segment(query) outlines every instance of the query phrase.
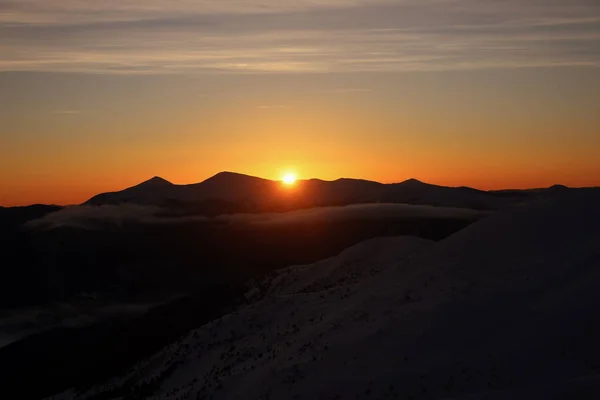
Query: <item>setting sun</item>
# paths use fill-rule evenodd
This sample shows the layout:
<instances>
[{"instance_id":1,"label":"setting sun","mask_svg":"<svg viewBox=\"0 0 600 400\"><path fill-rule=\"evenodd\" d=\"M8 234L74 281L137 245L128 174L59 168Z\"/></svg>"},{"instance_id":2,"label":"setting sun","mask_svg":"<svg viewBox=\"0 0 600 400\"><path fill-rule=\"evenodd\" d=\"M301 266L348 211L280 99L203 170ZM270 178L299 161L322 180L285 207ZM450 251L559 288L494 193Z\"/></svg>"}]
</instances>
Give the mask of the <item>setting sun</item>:
<instances>
[{"instance_id":1,"label":"setting sun","mask_svg":"<svg viewBox=\"0 0 600 400\"><path fill-rule=\"evenodd\" d=\"M283 176L282 181L287 185L292 185L296 182L297 178L295 174L291 173L287 173Z\"/></svg>"}]
</instances>

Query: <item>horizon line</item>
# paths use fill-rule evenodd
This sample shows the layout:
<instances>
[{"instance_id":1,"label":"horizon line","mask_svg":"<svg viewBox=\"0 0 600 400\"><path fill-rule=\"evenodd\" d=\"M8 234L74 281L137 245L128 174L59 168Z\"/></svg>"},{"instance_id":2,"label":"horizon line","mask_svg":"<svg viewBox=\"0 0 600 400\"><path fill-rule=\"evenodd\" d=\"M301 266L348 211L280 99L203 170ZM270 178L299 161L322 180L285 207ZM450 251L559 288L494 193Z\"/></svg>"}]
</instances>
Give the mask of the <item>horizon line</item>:
<instances>
[{"instance_id":1,"label":"horizon line","mask_svg":"<svg viewBox=\"0 0 600 400\"><path fill-rule=\"evenodd\" d=\"M454 186L449 186L426 182L416 178L410 178L399 181L388 182L384 182L363 178L341 177L329 180L320 178L313 177L311 178L297 179L297 182L319 181L326 182L334 182L342 180L348 180L363 181L375 183L382 185L389 185L400 184L410 182L416 182L432 186L452 188L467 188L487 192L519 191L523 191L547 189L554 187L564 187L572 189L576 189L595 188L600 186L570 186L558 183L547 186L542 186L522 188L512 188L510 187L498 189L480 189L476 187L464 185ZM117 193L143 184L154 180L159 179L175 186L188 186L201 184L223 174L227 174L236 175L273 182L281 182L281 179L271 179L239 172L224 170L212 175L205 179L197 182L185 183L175 183L158 175L154 175L153 177L127 187L122 189L103 191L91 196L90 199L98 195L112 193ZM85 203L85 201L81 203L51 203L37 202L24 204L6 205L0 204L0 208L21 208L37 206L57 206L64 207L79 206Z\"/></svg>"}]
</instances>

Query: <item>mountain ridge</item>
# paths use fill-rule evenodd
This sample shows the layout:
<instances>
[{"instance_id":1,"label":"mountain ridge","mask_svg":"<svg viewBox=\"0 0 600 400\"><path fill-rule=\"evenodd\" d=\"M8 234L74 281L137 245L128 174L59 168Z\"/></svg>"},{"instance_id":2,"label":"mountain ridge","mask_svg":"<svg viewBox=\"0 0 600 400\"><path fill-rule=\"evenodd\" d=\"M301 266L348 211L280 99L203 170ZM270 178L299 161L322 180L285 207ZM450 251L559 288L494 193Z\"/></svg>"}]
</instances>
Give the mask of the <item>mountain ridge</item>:
<instances>
[{"instance_id":1,"label":"mountain ridge","mask_svg":"<svg viewBox=\"0 0 600 400\"><path fill-rule=\"evenodd\" d=\"M511 205L522 199L525 191L512 192L486 191L464 186L452 187L432 184L413 178L400 182L387 184L369 180L349 178L345 177L329 181L315 178L299 180L293 185L288 187L279 181L228 171L222 171L198 183L179 185L157 176L139 184L120 191L99 194L86 201L83 205L100 205L133 204L162 206L177 203L187 204L210 201L224 201L237 204L251 205L257 211L279 211L310 207L388 202L483 209L496 209ZM558 190L556 185L547 190ZM530 193L532 197L538 194Z\"/></svg>"}]
</instances>

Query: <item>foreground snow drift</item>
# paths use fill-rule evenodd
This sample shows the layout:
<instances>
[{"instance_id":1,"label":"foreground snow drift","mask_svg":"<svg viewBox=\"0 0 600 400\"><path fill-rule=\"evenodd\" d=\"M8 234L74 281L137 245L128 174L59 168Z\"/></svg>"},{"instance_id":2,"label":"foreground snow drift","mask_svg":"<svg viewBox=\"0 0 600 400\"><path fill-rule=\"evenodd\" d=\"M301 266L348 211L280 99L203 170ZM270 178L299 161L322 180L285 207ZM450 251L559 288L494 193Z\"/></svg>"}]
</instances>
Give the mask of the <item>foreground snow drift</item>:
<instances>
[{"instance_id":1,"label":"foreground snow drift","mask_svg":"<svg viewBox=\"0 0 600 400\"><path fill-rule=\"evenodd\" d=\"M600 346L597 342L600 332L600 227L600 192L590 190L500 212L438 243L407 237L376 239L357 245L336 257L312 265L286 268L253 292L256 302L190 333L122 377L79 394L72 391L53 398L58 399L83 398L112 399L134 397L164 399L353 398L453 398L476 399L518 398L567 398L600 395Z\"/></svg>"}]
</instances>

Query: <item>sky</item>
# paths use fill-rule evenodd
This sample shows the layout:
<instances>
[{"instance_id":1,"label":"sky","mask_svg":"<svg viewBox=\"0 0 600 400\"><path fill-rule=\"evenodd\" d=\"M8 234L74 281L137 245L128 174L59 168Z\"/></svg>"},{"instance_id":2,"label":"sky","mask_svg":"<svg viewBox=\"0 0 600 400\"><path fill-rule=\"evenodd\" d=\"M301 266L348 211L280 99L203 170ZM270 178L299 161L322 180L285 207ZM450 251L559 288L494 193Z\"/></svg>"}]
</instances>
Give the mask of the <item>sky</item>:
<instances>
[{"instance_id":1,"label":"sky","mask_svg":"<svg viewBox=\"0 0 600 400\"><path fill-rule=\"evenodd\" d=\"M157 175L176 183L196 183L226 169L277 180L288 170L303 178L335 179L346 176L389 183L414 178L431 183L454 186L466 185L484 189L543 187L558 183L573 186L600 186L600 2L594 0L341 0L0 0L0 206L40 203L78 204L100 192L119 190Z\"/></svg>"}]
</instances>

